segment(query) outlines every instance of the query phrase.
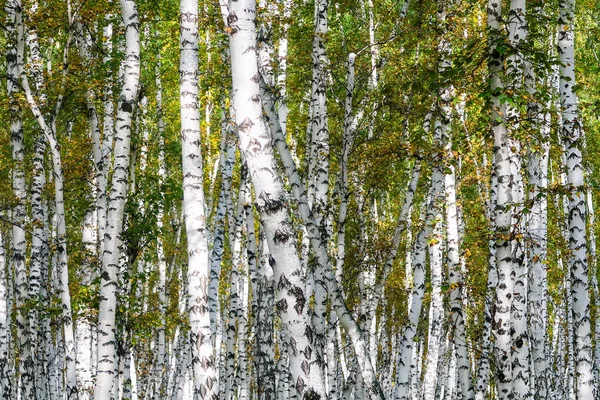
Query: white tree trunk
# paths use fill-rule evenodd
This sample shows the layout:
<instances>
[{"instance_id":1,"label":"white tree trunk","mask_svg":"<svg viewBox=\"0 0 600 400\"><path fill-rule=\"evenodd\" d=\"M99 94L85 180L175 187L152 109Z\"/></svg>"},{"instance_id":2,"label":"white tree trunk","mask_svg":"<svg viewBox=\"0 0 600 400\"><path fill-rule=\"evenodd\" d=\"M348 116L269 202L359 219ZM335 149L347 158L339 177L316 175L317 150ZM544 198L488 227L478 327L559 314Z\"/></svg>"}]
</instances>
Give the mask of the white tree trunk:
<instances>
[{"instance_id":1,"label":"white tree trunk","mask_svg":"<svg viewBox=\"0 0 600 400\"><path fill-rule=\"evenodd\" d=\"M258 388L258 399L263 400L273 399L276 397L275 384L275 378L276 370L274 348L274 292L273 271L272 267L269 263L268 245L261 228L261 239L259 254L260 252L257 274L257 310L254 315L256 336L256 359L255 363L256 377Z\"/></svg>"},{"instance_id":2,"label":"white tree trunk","mask_svg":"<svg viewBox=\"0 0 600 400\"><path fill-rule=\"evenodd\" d=\"M562 137L565 143L566 157L567 182L570 188L568 211L569 252L568 263L570 271L571 286L573 327L574 331L574 350L576 374L576 395L578 399L593 398L594 385L590 315L590 309L586 231L586 214L583 161L581 148L582 144L582 132L579 119L577 95L572 88L576 85L575 76L575 61L574 56L575 38L574 26L575 0L560 0L558 48L560 63L560 88L562 123Z\"/></svg>"},{"instance_id":3,"label":"white tree trunk","mask_svg":"<svg viewBox=\"0 0 600 400\"><path fill-rule=\"evenodd\" d=\"M517 134L521 128L520 121L522 117L519 110L512 106L509 101L506 108L508 133L508 144L510 155L510 179L512 211L511 245L514 282L512 297L511 317L512 377L513 394L514 398L532 399L529 341L527 321L527 298L528 268L524 238L525 220L522 216L524 210L525 194L521 162L521 145ZM528 32L525 19L526 7L526 0L511 0L506 24L508 29L508 42L515 50L508 56L506 66L507 93L517 93L521 90L524 73L524 56L521 50Z\"/></svg>"},{"instance_id":4,"label":"white tree trunk","mask_svg":"<svg viewBox=\"0 0 600 400\"><path fill-rule=\"evenodd\" d=\"M134 107L138 97L140 70L140 54L139 23L136 5L134 0L121 0L122 15L125 28L125 57L123 61L124 79L117 112L117 120L115 141L113 173L110 195L108 201L106 228L103 244L102 267L100 286L100 302L98 318L97 374L94 395L95 400L109 400L113 389L113 381L116 365L116 327L115 323L117 302L116 293L118 286L118 275L120 252L120 236L123 226L124 209L128 188L130 156L130 144L133 120Z\"/></svg>"},{"instance_id":5,"label":"white tree trunk","mask_svg":"<svg viewBox=\"0 0 600 400\"><path fill-rule=\"evenodd\" d=\"M216 346L217 340L217 333L220 327L218 290L219 286L221 270L221 261L223 257L225 240L225 220L231 208L231 184L233 169L236 157L236 153L235 138L236 134L231 117L228 113L228 110L224 110L221 125L222 130L220 159L221 179L221 186L217 205L214 217L213 230L213 245L210 257L210 281L208 291L208 299L211 327L211 340L216 351L215 359L220 360L220 346Z\"/></svg>"},{"instance_id":6,"label":"white tree trunk","mask_svg":"<svg viewBox=\"0 0 600 400\"><path fill-rule=\"evenodd\" d=\"M273 266L277 291L277 310L282 322L283 329L289 332L289 345L290 369L295 389L303 396L325 399L325 391L323 378L318 368L312 368L315 354L313 340L313 333L308 316L308 306L304 291L304 284L301 280L301 264L295 247L294 232L291 225L289 213L285 205L285 195L281 180L277 179L274 155L269 135L262 116L256 48L255 2L250 0L230 2L228 19L234 95L234 104L240 139L240 148L246 159L256 196L256 202L269 246L271 257L269 261Z\"/></svg>"},{"instance_id":7,"label":"white tree trunk","mask_svg":"<svg viewBox=\"0 0 600 400\"><path fill-rule=\"evenodd\" d=\"M420 220L425 224L420 230L415 241L412 251L413 279L413 285L411 293L410 308L408 311L408 321L401 334L398 345L400 354L397 363L396 384L394 395L394 400L409 400L411 382L410 378L416 370L416 363L413 362L413 353L415 345L414 339L417 333L417 326L421 312L425 287L425 274L426 260L427 238L430 236L433 229L431 221L425 217L425 209Z\"/></svg>"},{"instance_id":8,"label":"white tree trunk","mask_svg":"<svg viewBox=\"0 0 600 400\"><path fill-rule=\"evenodd\" d=\"M512 298L514 290L514 281L510 232L511 234L512 200L511 169L510 160L511 156L505 119L506 113L504 105L499 101L498 95L503 88L501 80L501 76L503 69L503 59L501 55L496 49L496 42L500 35L502 12L501 3L494 0L490 0L488 4L488 27L490 31L490 56L489 61L490 85L493 93L491 101L492 109L492 130L494 138L494 156L493 169L498 181L494 224L496 237L493 250L496 255L496 263L498 275L498 284L494 299L495 307L493 327L496 359L498 396L500 400L509 399L512 395L511 318Z\"/></svg>"},{"instance_id":9,"label":"white tree trunk","mask_svg":"<svg viewBox=\"0 0 600 400\"><path fill-rule=\"evenodd\" d=\"M213 348L210 338L210 316L208 312L208 294L209 260L207 230L205 211L205 200L203 186L202 156L200 150L200 121L198 83L198 3L190 0L181 0L180 72L181 76L180 82L182 162L185 219L187 238L188 262L188 309L190 321L190 339L192 354L192 365L194 381L194 393L204 399L217 399L218 385Z\"/></svg>"},{"instance_id":10,"label":"white tree trunk","mask_svg":"<svg viewBox=\"0 0 600 400\"><path fill-rule=\"evenodd\" d=\"M71 399L78 399L78 390L76 382L76 358L73 323L71 308L71 301L69 289L65 210L64 199L64 181L59 143L56 137L55 121L62 104L62 95L59 94L53 115L50 123L46 120L33 96L27 75L22 64L22 49L24 38L24 26L21 22L16 24L17 28L17 40L21 55L20 56L21 64L18 63L19 79L31 110L50 146L51 151L54 177L56 225L56 245L58 256L58 289L61 299L64 342L64 348L67 397ZM72 34L68 34L66 45L64 49L63 62L66 62ZM21 7L18 3L17 20L21 19L20 14ZM66 67L63 71L63 79L66 72Z\"/></svg>"},{"instance_id":11,"label":"white tree trunk","mask_svg":"<svg viewBox=\"0 0 600 400\"><path fill-rule=\"evenodd\" d=\"M374 395L380 395L380 389L370 360L367 356L368 348L360 329L346 307L343 298L340 286L333 273L327 250L327 243L313 217L312 212L308 204L308 196L301 181L290 151L285 141L277 116L272 95L261 82L261 92L264 110L271 128L272 140L280 155L285 168L287 177L290 182L292 192L297 202L300 215L304 223L312 249L315 253L319 264L326 267L321 269L324 274L320 277L324 280L328 292L332 299L333 308L341 323L349 334L349 338L355 350L359 355L359 364L368 389Z\"/></svg>"},{"instance_id":12,"label":"white tree trunk","mask_svg":"<svg viewBox=\"0 0 600 400\"><path fill-rule=\"evenodd\" d=\"M548 398L548 385L550 374L547 358L548 318L547 304L548 288L546 265L547 260L548 230L547 200L549 151L550 147L550 114L542 110L539 103L534 102L529 105L528 113L532 119L534 129L540 132L541 140L539 146L529 151L528 158L528 180L531 188L528 192L529 200L532 204L528 219L528 258L530 263L528 293L529 332L531 340L531 353L534 369L534 399L539 400ZM534 97L536 93L535 86L536 80L532 67L528 65L525 78L527 91Z\"/></svg>"},{"instance_id":13,"label":"white tree trunk","mask_svg":"<svg viewBox=\"0 0 600 400\"><path fill-rule=\"evenodd\" d=\"M24 229L26 216L25 203L27 199L24 166L24 151L22 117L22 112L16 97L19 87L18 83L20 71L23 67L24 58L23 25L20 0L14 0L7 3L6 8L8 15L7 27L9 35L9 43L6 56L7 62L7 82L8 96L10 100L10 129L13 165L12 172L12 184L13 194L18 201L12 211L12 263L15 279L14 288L16 313L16 333L17 347L19 351L18 376L20 376L20 382L15 380L15 388L22 387L22 397L27 398L35 398L33 359L28 332L29 325L24 306L28 299L28 289L26 261L26 238Z\"/></svg>"},{"instance_id":14,"label":"white tree trunk","mask_svg":"<svg viewBox=\"0 0 600 400\"><path fill-rule=\"evenodd\" d=\"M423 399L428 400L434 400L436 393L436 384L438 380L438 367L440 342L442 339L442 322L444 315L444 310L441 291L442 271L442 232L441 223L442 217L439 213L440 211L438 207L434 206L432 212L428 218L438 222L434 228L431 236L427 238L430 264L431 288L432 288L429 315L429 328L426 365L423 386ZM436 180L436 171L434 171L434 176L432 179L432 185L443 185L443 181ZM437 174L442 179L441 174ZM436 192L440 189L434 189Z\"/></svg>"},{"instance_id":15,"label":"white tree trunk","mask_svg":"<svg viewBox=\"0 0 600 400\"><path fill-rule=\"evenodd\" d=\"M13 372L10 348L11 339L10 328L11 320L9 311L8 288L11 283L8 278L10 276L9 269L6 257L4 238L0 230L0 399L7 400L11 398L11 389L14 370Z\"/></svg>"}]
</instances>

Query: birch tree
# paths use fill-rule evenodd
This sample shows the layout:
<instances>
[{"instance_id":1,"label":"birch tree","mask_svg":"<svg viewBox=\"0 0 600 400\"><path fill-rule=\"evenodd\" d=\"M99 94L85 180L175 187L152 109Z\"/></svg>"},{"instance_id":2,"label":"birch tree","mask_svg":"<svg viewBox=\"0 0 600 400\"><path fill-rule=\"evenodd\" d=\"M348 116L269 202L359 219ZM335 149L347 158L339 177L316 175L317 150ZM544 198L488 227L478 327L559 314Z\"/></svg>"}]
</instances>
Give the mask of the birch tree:
<instances>
[{"instance_id":1,"label":"birch tree","mask_svg":"<svg viewBox=\"0 0 600 400\"><path fill-rule=\"evenodd\" d=\"M292 239L294 232L290 224L290 218L285 205L284 191L280 178L276 175L273 151L266 125L262 119L262 114L256 48L256 27L254 17L257 8L253 1L247 0L229 3L228 22L235 110L240 142L240 148L246 160L256 195L256 206L259 211L271 254L269 261L273 267L277 293L276 308L285 330L289 333L288 353L290 358L290 369L295 389L303 397L326 398L324 382L317 368L311 368L314 349L313 332L308 315L308 304L304 294L300 261Z\"/></svg>"},{"instance_id":2,"label":"birch tree","mask_svg":"<svg viewBox=\"0 0 600 400\"><path fill-rule=\"evenodd\" d=\"M104 237L100 286L100 301L98 317L98 360L96 380L94 395L94 400L109 400L112 391L114 371L117 365L116 356L116 316L117 300L116 293L119 286L118 275L120 251L120 235L123 229L124 209L128 188L131 138L134 107L138 97L140 73L140 53L139 22L136 4L134 0L124 0L120 2L122 13L122 17L125 28L125 56L122 64L124 72L124 79L117 110L113 172L110 192L108 200L106 229Z\"/></svg>"},{"instance_id":3,"label":"birch tree","mask_svg":"<svg viewBox=\"0 0 600 400\"><path fill-rule=\"evenodd\" d=\"M560 82L560 90L562 125L561 134L565 142L567 181L569 191L568 216L569 248L570 254L568 261L571 283L571 293L566 294L572 297L572 312L574 335L574 346L576 375L575 379L576 395L578 399L592 398L594 389L594 379L592 371L592 357L589 288L586 231L586 211L584 181L584 171L581 146L583 138L579 119L577 94L572 90L576 83L575 74L574 41L575 43L574 24L575 0L560 1L558 45Z\"/></svg>"},{"instance_id":4,"label":"birch tree","mask_svg":"<svg viewBox=\"0 0 600 400\"><path fill-rule=\"evenodd\" d=\"M196 1L182 0L180 4L181 9L180 66L181 81L180 88L182 160L184 203L188 256L188 306L190 322L190 341L192 353L192 364L194 379L194 393L204 399L218 399L218 387L213 348L210 338L210 317L208 311L208 248L206 218L204 211L205 201L203 186L202 157L200 150L200 117L198 99L198 6Z\"/></svg>"}]
</instances>

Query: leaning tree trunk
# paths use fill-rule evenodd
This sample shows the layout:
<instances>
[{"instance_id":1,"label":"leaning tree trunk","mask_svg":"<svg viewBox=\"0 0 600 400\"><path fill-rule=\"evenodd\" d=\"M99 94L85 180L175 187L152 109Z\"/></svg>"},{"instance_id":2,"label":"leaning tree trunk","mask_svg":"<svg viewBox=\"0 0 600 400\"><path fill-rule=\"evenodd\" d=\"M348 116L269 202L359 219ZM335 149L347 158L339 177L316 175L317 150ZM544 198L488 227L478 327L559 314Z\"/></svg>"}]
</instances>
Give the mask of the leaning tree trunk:
<instances>
[{"instance_id":1,"label":"leaning tree trunk","mask_svg":"<svg viewBox=\"0 0 600 400\"><path fill-rule=\"evenodd\" d=\"M24 25L21 21L16 24L18 49L17 66L19 70L19 80L33 115L39 125L49 144L52 157L54 184L54 197L56 223L57 275L58 284L57 286L61 301L64 342L65 370L65 380L68 399L78 399L78 390L76 380L76 357L68 271L68 262L64 197L64 179L60 147L56 134L56 119L64 97L59 93L53 113L48 121L43 115L36 99L35 99L23 66ZM71 33L68 34L63 56L63 63L66 65L67 58L71 40ZM21 6L17 0L17 22L21 19ZM63 71L63 85L67 71L66 66Z\"/></svg>"},{"instance_id":2,"label":"leaning tree trunk","mask_svg":"<svg viewBox=\"0 0 600 400\"><path fill-rule=\"evenodd\" d=\"M139 23L136 5L134 0L121 0L122 15L125 28L125 58L123 62L124 74L124 80L118 105L114 155L114 161L112 181L107 210L106 230L104 235L101 278L100 283L100 300L98 320L98 355L96 384L94 394L95 400L109 400L111 395L116 362L116 316L119 260L121 242L119 237L123 229L124 209L128 189L130 156L130 146L134 106L138 96L140 72L140 52Z\"/></svg>"},{"instance_id":3,"label":"leaning tree trunk","mask_svg":"<svg viewBox=\"0 0 600 400\"><path fill-rule=\"evenodd\" d=\"M317 399L326 399L324 382L319 368L313 367L314 357L313 331L310 323L307 300L304 294L301 266L295 244L295 234L285 202L285 191L277 172L273 150L267 127L262 119L262 115L256 47L256 28L255 23L256 3L251 0L240 0L229 4L228 27L230 43L234 97L234 104L240 140L240 148L246 159L256 195L256 202L269 246L277 290L277 310L282 322L282 328L289 333L288 351L293 385L301 396Z\"/></svg>"},{"instance_id":4,"label":"leaning tree trunk","mask_svg":"<svg viewBox=\"0 0 600 400\"><path fill-rule=\"evenodd\" d=\"M340 286L334 276L327 250L327 243L313 217L312 212L308 204L308 197L301 180L289 148L287 146L279 120L275 110L275 104L272 95L261 78L261 93L264 111L271 129L272 140L280 155L285 168L287 177L290 182L291 190L298 204L299 213L306 228L310 242L318 263L325 267L320 269L324 273L320 276L326 284L327 290L332 302L332 308L335 312L341 324L345 329L354 348L355 352L359 354L358 360L364 380L367 385L367 390L374 396L381 396L381 391L370 358L366 356L368 352L367 344L358 325L348 310L344 302Z\"/></svg>"},{"instance_id":5,"label":"leaning tree trunk","mask_svg":"<svg viewBox=\"0 0 600 400\"><path fill-rule=\"evenodd\" d=\"M558 49L560 64L560 89L562 124L562 137L565 143L566 157L567 183L570 191L568 209L569 254L568 263L570 271L571 287L572 305L572 312L574 335L574 351L576 368L575 381L577 399L592 399L594 390L594 379L592 371L592 344L588 272L586 230L586 213L583 160L582 155L582 132L579 118L577 94L573 89L575 85L574 26L575 0L560 0Z\"/></svg>"}]
</instances>

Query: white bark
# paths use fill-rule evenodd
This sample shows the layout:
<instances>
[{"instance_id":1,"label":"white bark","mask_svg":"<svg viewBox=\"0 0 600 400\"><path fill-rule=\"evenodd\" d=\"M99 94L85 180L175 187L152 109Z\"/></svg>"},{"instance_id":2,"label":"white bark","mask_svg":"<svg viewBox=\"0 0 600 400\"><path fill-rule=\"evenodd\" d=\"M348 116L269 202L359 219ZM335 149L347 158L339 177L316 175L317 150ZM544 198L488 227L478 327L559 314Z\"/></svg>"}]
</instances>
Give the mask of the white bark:
<instances>
[{"instance_id":1,"label":"white bark","mask_svg":"<svg viewBox=\"0 0 600 400\"><path fill-rule=\"evenodd\" d=\"M525 220L522 216L524 209L525 194L522 174L520 149L521 145L517 133L521 128L520 120L521 116L519 110L508 103L506 108L508 133L508 145L510 153L510 170L512 212L511 245L514 280L514 286L512 294L511 318L512 374L513 397L527 399L532 399L529 341L527 321L527 288L528 278L526 253L523 233L525 226ZM514 50L507 59L506 70L507 88L510 93L517 93L521 90L524 73L524 56L521 50L527 35L527 28L525 19L526 5L525 0L511 0L507 18L508 36L508 42Z\"/></svg>"},{"instance_id":2,"label":"white bark","mask_svg":"<svg viewBox=\"0 0 600 400\"><path fill-rule=\"evenodd\" d=\"M561 0L560 5L558 48L560 63L560 89L562 124L562 137L565 142L567 181L570 192L568 210L569 253L568 262L570 271L571 289L572 305L571 313L573 318L574 340L574 351L576 374L575 379L576 395L578 399L593 398L594 387L590 311L586 229L586 212L584 182L584 172L581 147L582 143L582 133L579 118L577 94L572 90L575 85L575 62L574 55L575 39L574 26L575 0Z\"/></svg>"},{"instance_id":3,"label":"white bark","mask_svg":"<svg viewBox=\"0 0 600 400\"><path fill-rule=\"evenodd\" d=\"M398 343L400 352L396 369L396 387L394 393L394 399L399 400L405 400L409 399L410 387L411 383L410 379L417 369L416 364L413 360L413 349L416 345L414 339L417 333L417 326L422 309L423 297L425 289L425 275L427 240L433 229L432 223L429 219L425 217L425 209L420 221L425 224L419 231L412 250L413 280L413 285L411 293L410 309L408 311L408 321L402 332Z\"/></svg>"},{"instance_id":4,"label":"white bark","mask_svg":"<svg viewBox=\"0 0 600 400\"><path fill-rule=\"evenodd\" d=\"M190 321L190 339L192 354L192 364L194 380L194 393L204 399L218 399L218 385L213 348L210 338L210 316L208 312L208 300L209 258L203 182L202 157L200 149L200 121L198 83L198 3L190 0L181 0L180 5L181 24L180 49L180 99L183 183L185 219L187 238L188 262L188 309Z\"/></svg>"},{"instance_id":5,"label":"white bark","mask_svg":"<svg viewBox=\"0 0 600 400\"><path fill-rule=\"evenodd\" d=\"M217 205L214 217L213 240L213 245L210 257L210 281L208 291L208 298L211 327L211 341L216 350L216 359L220 360L220 346L216 346L217 336L220 326L218 292L221 270L221 261L223 257L225 238L225 219L229 211L232 196L231 189L231 184L233 169L236 157L235 139L236 131L228 111L224 109L221 126L222 131L220 160L221 178L221 186Z\"/></svg>"},{"instance_id":6,"label":"white bark","mask_svg":"<svg viewBox=\"0 0 600 400\"><path fill-rule=\"evenodd\" d=\"M27 269L25 264L26 256L26 238L24 229L26 216L25 204L27 197L25 184L22 112L16 97L18 91L20 70L23 66L24 58L23 25L20 0L8 1L5 7L8 14L7 28L9 35L9 43L6 56L7 62L7 86L10 103L10 128L13 164L12 173L12 188L17 204L13 207L12 214L13 223L12 230L12 262L15 279L14 288L15 304L17 308L16 323L16 337L20 358L18 365L18 375L21 381L15 381L15 388L22 387L22 395L26 398L35 398L33 361L28 331L29 327L28 320L24 306L28 299Z\"/></svg>"},{"instance_id":7,"label":"white bark","mask_svg":"<svg viewBox=\"0 0 600 400\"><path fill-rule=\"evenodd\" d=\"M528 192L529 200L532 204L528 219L528 258L530 262L528 293L529 332L531 339L531 353L534 369L534 399L539 400L548 398L549 363L547 361L548 313L547 307L548 285L546 268L548 239L547 238L548 231L547 198L546 193L548 186L548 174L550 127L550 114L542 110L539 103L532 102L527 113L531 116L533 128L540 132L541 140L538 146L531 148L528 155L528 177L530 188ZM534 97L536 93L535 87L536 79L533 71L529 65L526 71L526 89Z\"/></svg>"},{"instance_id":8,"label":"white bark","mask_svg":"<svg viewBox=\"0 0 600 400\"><path fill-rule=\"evenodd\" d=\"M247 172L243 165L240 174L240 185L236 215L234 226L234 236L231 240L231 268L229 281L230 285L229 292L229 301L228 316L226 328L226 358L225 373L223 379L225 387L225 399L232 399L236 397L238 373L236 375L236 348L239 362L240 347L239 347L237 337L242 335L238 328L238 324L241 317L240 294L240 277L243 265L242 258L242 249L243 245L242 241L244 218L243 202L245 197L246 187L245 183Z\"/></svg>"},{"instance_id":9,"label":"white bark","mask_svg":"<svg viewBox=\"0 0 600 400\"><path fill-rule=\"evenodd\" d=\"M269 261L273 266L277 291L277 310L282 322L283 329L290 333L288 353L290 358L290 368L294 386L301 395L317 398L325 398L325 388L319 368L311 368L313 361L313 334L308 315L308 304L304 294L300 261L295 248L294 232L291 225L289 213L285 205L284 189L280 179L276 179L276 169L273 149L267 129L262 118L262 114L256 49L255 2L250 0L230 2L228 22L232 67L234 103L240 140L240 148L246 159L256 196L256 202L269 246L271 257Z\"/></svg>"},{"instance_id":10,"label":"white bark","mask_svg":"<svg viewBox=\"0 0 600 400\"><path fill-rule=\"evenodd\" d=\"M116 327L115 323L117 302L116 293L118 286L118 275L120 252L120 236L123 226L124 208L127 194L129 175L128 171L130 162L130 144L132 128L134 107L138 97L140 70L140 54L139 23L136 5L134 0L121 0L122 15L125 28L125 57L123 61L124 79L117 114L113 172L110 195L108 200L106 230L104 235L101 278L100 285L100 302L98 318L98 360L96 382L94 394L95 400L109 400L113 387L113 379L116 366Z\"/></svg>"},{"instance_id":11,"label":"white bark","mask_svg":"<svg viewBox=\"0 0 600 400\"><path fill-rule=\"evenodd\" d=\"M256 337L256 360L255 365L258 396L259 400L266 400L275 398L276 394L275 389L275 365L274 342L273 332L274 330L274 290L273 271L272 267L269 263L268 245L261 229L260 253L257 274L257 310L254 314Z\"/></svg>"},{"instance_id":12,"label":"white bark","mask_svg":"<svg viewBox=\"0 0 600 400\"><path fill-rule=\"evenodd\" d=\"M429 328L426 365L423 386L423 399L428 400L434 400L436 393L436 386L438 375L439 348L442 337L442 321L444 313L441 290L442 272L442 237L441 218L439 207L433 206L432 212L428 218L436 222L431 236L427 238L430 264L431 288L432 288L429 315ZM442 179L444 178L434 170L432 181L432 185L439 188L432 189L438 192L440 191L439 185L443 185L443 181L436 180L436 174Z\"/></svg>"},{"instance_id":13,"label":"white bark","mask_svg":"<svg viewBox=\"0 0 600 400\"><path fill-rule=\"evenodd\" d=\"M0 230L0 399L7 400L11 398L11 386L13 374L12 363L10 349L11 336L10 331L10 326L11 320L9 312L8 289L10 282L7 278L10 276L5 250L5 240Z\"/></svg>"},{"instance_id":14,"label":"white bark","mask_svg":"<svg viewBox=\"0 0 600 400\"><path fill-rule=\"evenodd\" d=\"M494 173L497 177L497 192L494 227L496 236L494 246L498 276L498 284L494 299L495 307L493 327L497 370L497 377L498 395L500 400L507 399L512 396L511 327L511 318L512 298L514 290L514 282L511 243L512 191L511 179L510 150L505 120L506 111L504 105L499 100L499 93L503 89L501 78L503 67L503 58L496 48L496 44L500 34L500 23L502 16L501 3L494 0L490 0L488 4L488 27L490 31L490 55L488 66L490 77L490 85L493 93L491 101L492 127L494 138Z\"/></svg>"},{"instance_id":15,"label":"white bark","mask_svg":"<svg viewBox=\"0 0 600 400\"><path fill-rule=\"evenodd\" d=\"M95 95L92 87L87 87L85 95L88 117L89 129L93 152L95 173L92 192L95 203L95 209L87 212L81 237L86 249L86 261L79 272L81 283L86 286L91 286L97 272L94 267L98 260L99 234L104 232L104 225L101 230L98 224L98 215L103 213L103 223L105 223L106 187L107 176L104 172L104 164L102 158L102 145L99 119L95 104ZM83 310L83 315L79 316L76 326L75 337L77 356L76 370L79 395L81 400L89 400L93 393L94 380L93 361L93 354L95 327L88 318L89 310ZM86 64L91 64L90 46L91 39L84 29L80 22L76 22L78 48Z\"/></svg>"},{"instance_id":16,"label":"white bark","mask_svg":"<svg viewBox=\"0 0 600 400\"><path fill-rule=\"evenodd\" d=\"M445 175L446 213L447 247L447 254L448 282L450 289L450 298L451 328L453 329L452 340L454 347L452 351L455 352L457 374L461 391L462 399L474 399L474 390L471 378L468 350L465 315L463 310L464 304L462 296L462 288L465 278L460 269L460 254L458 228L458 220L456 200L455 175L454 166L450 165L449 169L451 173ZM447 150L451 153L451 148L448 143Z\"/></svg>"},{"instance_id":17,"label":"white bark","mask_svg":"<svg viewBox=\"0 0 600 400\"><path fill-rule=\"evenodd\" d=\"M29 281L29 298L36 303L29 314L29 320L32 349L35 354L36 380L36 387L38 399L47 398L47 375L46 371L48 361L47 357L48 345L46 331L50 329L50 323L49 316L43 311L49 299L45 285L47 280L50 250L47 231L44 223L47 219L47 209L42 196L43 187L46 183L44 164L45 142L43 135L39 135L35 141L34 170L33 181L31 187L31 205L33 224Z\"/></svg>"},{"instance_id":18,"label":"white bark","mask_svg":"<svg viewBox=\"0 0 600 400\"><path fill-rule=\"evenodd\" d=\"M272 140L280 155L285 168L287 177L290 182L292 192L297 202L300 215L304 223L312 249L315 253L318 262L321 266L325 266L322 278L326 285L327 290L332 299L333 309L347 333L356 353L358 354L360 367L368 389L373 395L380 396L380 389L372 365L368 356L368 347L356 322L346 308L339 283L334 276L327 251L327 243L313 217L312 212L308 204L308 198L289 149L286 143L276 114L274 110L274 102L271 94L262 84L261 92L264 110L271 128Z\"/></svg>"},{"instance_id":19,"label":"white bark","mask_svg":"<svg viewBox=\"0 0 600 400\"><path fill-rule=\"evenodd\" d=\"M103 176L98 180L97 195L98 235L100 239L99 250L99 254L104 255L104 236L107 226L107 206L108 198L107 185L109 173L112 166L113 147L114 135L114 111L112 86L113 82L110 76L106 78L103 96L103 127L102 125L103 139L101 145L100 163L96 164L102 169L98 172ZM103 63L109 65L112 59L111 55L112 51L112 25L109 21L103 29L103 48L104 52ZM107 15L105 19L110 20L110 15Z\"/></svg>"},{"instance_id":20,"label":"white bark","mask_svg":"<svg viewBox=\"0 0 600 400\"><path fill-rule=\"evenodd\" d=\"M476 392L475 400L483 400L485 399L489 384L491 359L492 355L492 344L491 340L492 334L493 314L492 310L493 304L492 302L498 282L498 275L496 261L496 248L494 239L490 238L488 242L489 256L485 303L484 308L483 335L481 339L480 356L478 360L479 366L477 373L475 388ZM488 220L491 226L495 226L495 210L497 199L497 176L493 169L490 181L490 192L487 207Z\"/></svg>"},{"instance_id":21,"label":"white bark","mask_svg":"<svg viewBox=\"0 0 600 400\"><path fill-rule=\"evenodd\" d=\"M312 58L311 117L309 121L311 131L310 154L308 177L308 204L312 211L315 222L321 233L321 240L327 242L330 230L327 213L329 184L329 135L327 101L327 74L326 69L328 65L325 43L328 31L328 0L316 0L314 6L314 31L312 47ZM324 355L327 321L326 311L328 294L326 281L324 277L326 265L318 262L313 273L314 281L314 295L312 321L315 337L316 365L324 375Z\"/></svg>"},{"instance_id":22,"label":"white bark","mask_svg":"<svg viewBox=\"0 0 600 400\"><path fill-rule=\"evenodd\" d=\"M164 397L166 393L165 388L165 380L167 358L166 345L166 319L168 303L167 292L167 265L163 239L164 221L164 201L161 200L158 206L157 221L157 228L158 232L157 243L157 254L158 280L157 289L159 297L159 305L160 325L158 329L157 340L157 357L155 366L153 387L154 393L154 400L158 400ZM164 184L166 175L165 154L165 123L163 114L162 95L161 62L160 50L157 55L157 64L155 72L156 92L156 108L158 116L158 140L159 144L158 167L158 173L159 185Z\"/></svg>"},{"instance_id":23,"label":"white bark","mask_svg":"<svg viewBox=\"0 0 600 400\"><path fill-rule=\"evenodd\" d=\"M22 64L22 49L24 38L24 27L22 23L17 23L17 40L20 51L18 66L19 70L19 79L30 108L50 146L53 167L56 222L56 244L58 255L58 289L61 299L66 375L65 379L66 383L67 397L71 399L78 399L78 390L76 382L76 358L73 323L69 289L65 210L64 199L64 181L60 148L56 135L56 129L55 122L63 100L62 94L59 94L50 123L43 115L29 85L29 80ZM67 57L71 40L71 33L69 33L63 56L63 61L66 65ZM18 3L17 19L20 19L20 7ZM67 68L63 68L63 81L67 72Z\"/></svg>"}]
</instances>

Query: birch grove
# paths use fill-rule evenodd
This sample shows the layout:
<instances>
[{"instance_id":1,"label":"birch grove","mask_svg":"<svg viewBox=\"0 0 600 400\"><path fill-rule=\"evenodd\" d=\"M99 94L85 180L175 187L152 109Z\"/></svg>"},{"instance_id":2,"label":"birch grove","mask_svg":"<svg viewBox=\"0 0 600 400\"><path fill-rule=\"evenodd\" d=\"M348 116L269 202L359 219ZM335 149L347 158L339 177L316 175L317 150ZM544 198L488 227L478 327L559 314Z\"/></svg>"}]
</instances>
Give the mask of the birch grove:
<instances>
[{"instance_id":1,"label":"birch grove","mask_svg":"<svg viewBox=\"0 0 600 400\"><path fill-rule=\"evenodd\" d=\"M587 0L373 1L369 0L313 1L236 0L163 2L75 0L61 2L6 0L3 10L2 32L0 170L0 399L212 400L571 399L599 399L600 325L597 245L600 174L600 57L600 4Z\"/></svg>"}]
</instances>

